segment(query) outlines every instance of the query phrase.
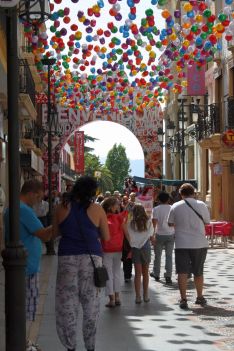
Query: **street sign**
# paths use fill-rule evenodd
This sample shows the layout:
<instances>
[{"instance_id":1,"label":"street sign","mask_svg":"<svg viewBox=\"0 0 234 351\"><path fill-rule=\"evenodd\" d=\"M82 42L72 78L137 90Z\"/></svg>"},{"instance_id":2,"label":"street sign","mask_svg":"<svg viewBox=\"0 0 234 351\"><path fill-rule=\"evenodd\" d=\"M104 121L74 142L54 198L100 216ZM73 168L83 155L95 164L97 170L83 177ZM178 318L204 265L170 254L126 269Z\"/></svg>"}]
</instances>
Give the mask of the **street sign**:
<instances>
[{"instance_id":1,"label":"street sign","mask_svg":"<svg viewBox=\"0 0 234 351\"><path fill-rule=\"evenodd\" d=\"M101 172L99 171L95 171L94 175L96 178L100 178L101 176Z\"/></svg>"},{"instance_id":2,"label":"street sign","mask_svg":"<svg viewBox=\"0 0 234 351\"><path fill-rule=\"evenodd\" d=\"M11 8L16 6L20 1L21 0L0 0L0 7L5 8Z\"/></svg>"}]
</instances>

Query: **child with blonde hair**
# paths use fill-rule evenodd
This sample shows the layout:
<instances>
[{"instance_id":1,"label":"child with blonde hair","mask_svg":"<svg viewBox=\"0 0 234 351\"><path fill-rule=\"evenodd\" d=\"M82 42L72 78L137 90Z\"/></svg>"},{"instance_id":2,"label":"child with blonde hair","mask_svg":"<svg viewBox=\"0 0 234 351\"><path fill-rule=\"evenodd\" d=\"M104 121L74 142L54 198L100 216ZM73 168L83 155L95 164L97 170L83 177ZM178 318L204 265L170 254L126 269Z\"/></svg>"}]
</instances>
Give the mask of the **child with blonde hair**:
<instances>
[{"instance_id":1,"label":"child with blonde hair","mask_svg":"<svg viewBox=\"0 0 234 351\"><path fill-rule=\"evenodd\" d=\"M150 301L148 294L149 274L149 266L151 259L151 247L150 243L153 239L153 227L151 221L148 217L144 208L141 204L138 203L134 205L132 213L132 217L128 223L127 227L130 243L132 250L132 260L134 264L135 272L135 281L134 279L136 297L135 301L138 305L142 302L141 293L141 275L143 278L143 299L145 303Z\"/></svg>"}]
</instances>

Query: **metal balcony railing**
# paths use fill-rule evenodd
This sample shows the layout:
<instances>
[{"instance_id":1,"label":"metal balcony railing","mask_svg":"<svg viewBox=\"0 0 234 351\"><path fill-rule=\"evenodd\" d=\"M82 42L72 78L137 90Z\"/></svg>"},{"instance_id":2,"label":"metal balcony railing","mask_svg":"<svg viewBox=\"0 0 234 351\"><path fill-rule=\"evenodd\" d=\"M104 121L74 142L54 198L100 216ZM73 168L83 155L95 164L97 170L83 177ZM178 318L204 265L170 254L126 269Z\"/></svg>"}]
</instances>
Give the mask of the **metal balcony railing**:
<instances>
[{"instance_id":1,"label":"metal balcony railing","mask_svg":"<svg viewBox=\"0 0 234 351\"><path fill-rule=\"evenodd\" d=\"M197 141L207 138L214 134L219 133L221 133L220 114L220 106L221 105L213 103L215 104L206 105L203 111L199 111L198 116L198 120L195 126L195 130L194 137L195 137Z\"/></svg>"},{"instance_id":2,"label":"metal balcony railing","mask_svg":"<svg viewBox=\"0 0 234 351\"><path fill-rule=\"evenodd\" d=\"M41 148L43 144L43 139L46 134L46 132L43 127L36 123L37 122L32 122L31 126L21 133L21 138L24 139L31 139L37 147L37 148Z\"/></svg>"},{"instance_id":3,"label":"metal balcony railing","mask_svg":"<svg viewBox=\"0 0 234 351\"><path fill-rule=\"evenodd\" d=\"M35 106L35 85L29 66L26 59L20 59L19 72L19 89L20 93L28 94L34 106Z\"/></svg>"},{"instance_id":4,"label":"metal balcony railing","mask_svg":"<svg viewBox=\"0 0 234 351\"><path fill-rule=\"evenodd\" d=\"M65 163L61 163L61 173L66 175L74 179L75 180L77 176L77 173L69 167L69 165Z\"/></svg>"}]
</instances>

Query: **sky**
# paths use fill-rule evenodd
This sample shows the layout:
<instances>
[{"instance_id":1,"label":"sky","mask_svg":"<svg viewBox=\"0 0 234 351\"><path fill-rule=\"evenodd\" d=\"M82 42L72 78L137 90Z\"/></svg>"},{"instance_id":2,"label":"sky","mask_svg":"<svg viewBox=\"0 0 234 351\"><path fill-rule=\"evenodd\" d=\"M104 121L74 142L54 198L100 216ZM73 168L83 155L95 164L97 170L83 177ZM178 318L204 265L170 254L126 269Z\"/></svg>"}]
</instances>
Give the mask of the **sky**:
<instances>
[{"instance_id":1,"label":"sky","mask_svg":"<svg viewBox=\"0 0 234 351\"><path fill-rule=\"evenodd\" d=\"M106 157L108 152L113 146L116 142L117 145L121 143L125 147L127 156L130 161L130 167L132 171L132 175L140 176L144 176L144 156L142 148L138 140L131 131L117 123L105 121L94 121L83 126L78 130L84 131L88 135L100 140L93 142L89 142L85 145L94 148L93 154L98 155L103 163ZM140 160L143 162L133 162L136 160Z\"/></svg>"}]
</instances>

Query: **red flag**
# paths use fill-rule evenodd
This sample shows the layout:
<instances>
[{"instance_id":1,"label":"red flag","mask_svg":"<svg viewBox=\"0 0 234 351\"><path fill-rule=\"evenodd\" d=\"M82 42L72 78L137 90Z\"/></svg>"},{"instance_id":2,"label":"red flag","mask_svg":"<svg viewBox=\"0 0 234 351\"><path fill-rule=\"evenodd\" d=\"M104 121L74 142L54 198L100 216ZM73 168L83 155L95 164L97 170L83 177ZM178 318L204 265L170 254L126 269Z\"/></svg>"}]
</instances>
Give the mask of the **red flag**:
<instances>
[{"instance_id":1,"label":"red flag","mask_svg":"<svg viewBox=\"0 0 234 351\"><path fill-rule=\"evenodd\" d=\"M79 131L74 133L74 155L75 171L78 173L84 173L84 133L83 131Z\"/></svg>"},{"instance_id":2,"label":"red flag","mask_svg":"<svg viewBox=\"0 0 234 351\"><path fill-rule=\"evenodd\" d=\"M191 66L188 66L187 73L188 86L187 87L187 94L191 96L202 96L206 94L205 79L205 66L200 67L202 68L197 69L197 67L195 64Z\"/></svg>"}]
</instances>

